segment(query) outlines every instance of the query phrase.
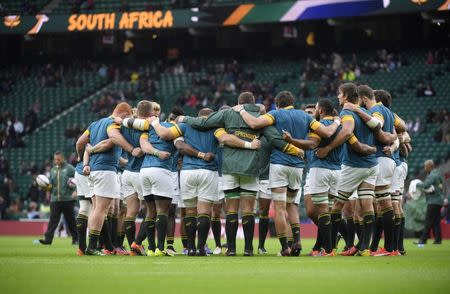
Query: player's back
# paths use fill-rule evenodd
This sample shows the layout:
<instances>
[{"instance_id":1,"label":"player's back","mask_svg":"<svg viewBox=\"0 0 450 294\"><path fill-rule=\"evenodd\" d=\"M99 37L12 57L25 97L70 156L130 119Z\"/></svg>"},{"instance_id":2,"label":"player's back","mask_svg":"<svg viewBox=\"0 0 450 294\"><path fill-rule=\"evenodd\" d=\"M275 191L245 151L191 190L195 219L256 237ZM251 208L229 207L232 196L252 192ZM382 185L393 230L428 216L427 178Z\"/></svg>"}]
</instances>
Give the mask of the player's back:
<instances>
[{"instance_id":1,"label":"player's back","mask_svg":"<svg viewBox=\"0 0 450 294\"><path fill-rule=\"evenodd\" d=\"M368 145L373 146L374 144L374 138L373 134L371 130L357 114L351 111L347 110L341 110L341 119L343 123L347 120L354 120L354 128L353 132L360 142ZM369 168L377 165L378 163L375 154L367 155L362 155L352 150L352 149L347 142L344 147L343 158L342 164L349 166L360 168ZM362 108L366 113L367 109Z\"/></svg>"},{"instance_id":2,"label":"player's back","mask_svg":"<svg viewBox=\"0 0 450 294\"><path fill-rule=\"evenodd\" d=\"M142 168L153 167L158 167L166 169L171 171L173 167L173 154L177 151L172 141L168 141L161 139L152 127L148 132L141 135L142 138L147 138L154 148L160 151L170 152L171 156L166 159L161 159L156 156L150 155L151 154L146 154L142 164ZM174 124L166 122L162 122L161 125L165 127L170 128Z\"/></svg>"},{"instance_id":3,"label":"player's back","mask_svg":"<svg viewBox=\"0 0 450 294\"><path fill-rule=\"evenodd\" d=\"M343 145L342 145L333 149L326 157L322 159L317 157L313 151L310 159L310 163L308 165L309 168L315 167L320 168L325 168L333 170L339 170L341 169ZM340 131L342 127L339 127L333 135L329 138L321 138L321 140L318 147L322 147L326 146L333 141L336 136ZM328 116L320 120L321 123L326 126L331 125L334 121L334 117Z\"/></svg>"},{"instance_id":4,"label":"player's back","mask_svg":"<svg viewBox=\"0 0 450 294\"><path fill-rule=\"evenodd\" d=\"M395 119L394 115L391 110L386 107L380 102L379 102L369 110L372 116L373 116L377 117L383 121L383 125L382 129L384 132L393 133L394 129L394 123ZM375 147L377 148L376 157L388 157L383 151L385 144L382 143L375 139L374 138Z\"/></svg>"},{"instance_id":5,"label":"player's back","mask_svg":"<svg viewBox=\"0 0 450 294\"><path fill-rule=\"evenodd\" d=\"M186 124L182 123L179 127L183 135L185 142L192 147L197 150L204 153L213 153L216 155L219 144L214 135L215 130L201 131L197 130ZM200 169L206 169L216 171L218 170L218 166L216 160L208 161L187 155L183 156L183 170Z\"/></svg>"},{"instance_id":6,"label":"player's back","mask_svg":"<svg viewBox=\"0 0 450 294\"><path fill-rule=\"evenodd\" d=\"M310 125L313 120L307 113L302 110L293 109L292 105L284 108L271 111L264 116L273 119L275 128L281 133L285 131L289 132L294 139L306 139L310 129ZM304 167L304 161L299 157L286 154L279 150L274 148L271 155L271 163L297 167Z\"/></svg>"},{"instance_id":7,"label":"player's back","mask_svg":"<svg viewBox=\"0 0 450 294\"><path fill-rule=\"evenodd\" d=\"M127 128L122 126L121 129L121 133L126 140L131 145L135 148L140 146L140 136L141 136L143 132L132 128ZM125 167L125 170L133 171L134 172L138 172L140 169L142 165L143 159L144 161L144 156L139 157L135 157L131 155L132 154L125 151L122 152L126 154L127 163Z\"/></svg>"},{"instance_id":8,"label":"player's back","mask_svg":"<svg viewBox=\"0 0 450 294\"><path fill-rule=\"evenodd\" d=\"M118 162L120 155L121 147L115 146L110 149L104 152L100 153L95 153L91 155L89 163L92 171L103 170L117 171ZM110 128L121 128L115 124L112 117L106 117L93 122L88 128L90 144L94 146L104 140L109 138L107 131Z\"/></svg>"}]
</instances>

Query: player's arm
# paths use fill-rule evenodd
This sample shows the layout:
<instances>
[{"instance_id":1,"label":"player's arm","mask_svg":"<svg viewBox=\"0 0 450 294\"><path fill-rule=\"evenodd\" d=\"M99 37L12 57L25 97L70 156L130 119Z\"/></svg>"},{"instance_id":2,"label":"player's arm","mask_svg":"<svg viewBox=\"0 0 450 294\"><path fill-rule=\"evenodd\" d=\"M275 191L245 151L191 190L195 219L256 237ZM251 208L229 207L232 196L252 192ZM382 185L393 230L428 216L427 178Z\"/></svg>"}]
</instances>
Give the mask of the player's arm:
<instances>
[{"instance_id":1,"label":"player's arm","mask_svg":"<svg viewBox=\"0 0 450 294\"><path fill-rule=\"evenodd\" d=\"M371 130L375 133L381 129L383 125L384 122L382 118L376 116L372 116L356 105L348 102L344 104L343 109L345 110L349 110L355 112L364 122Z\"/></svg>"},{"instance_id":2,"label":"player's arm","mask_svg":"<svg viewBox=\"0 0 450 294\"><path fill-rule=\"evenodd\" d=\"M219 143L223 144L229 147L235 148L248 149L259 149L260 145L260 141L257 139L255 139L251 142L246 141L241 139L235 135L234 135L227 133L225 129L221 128L220 128L216 130L214 134Z\"/></svg>"},{"instance_id":3,"label":"player's arm","mask_svg":"<svg viewBox=\"0 0 450 294\"><path fill-rule=\"evenodd\" d=\"M355 124L353 117L350 115L344 115L341 120L342 124L342 128L341 130L336 136L330 144L321 148L319 148L316 152L316 156L320 158L325 158L328 154L330 151L346 142L352 135L354 130Z\"/></svg>"},{"instance_id":4,"label":"player's arm","mask_svg":"<svg viewBox=\"0 0 450 294\"><path fill-rule=\"evenodd\" d=\"M267 126L269 127L265 127L262 131L262 134L273 147L289 155L295 156L299 157L304 158L304 150L297 147L285 141L284 140L281 135L278 131L274 126Z\"/></svg>"},{"instance_id":5,"label":"player's arm","mask_svg":"<svg viewBox=\"0 0 450 294\"><path fill-rule=\"evenodd\" d=\"M130 145L120 132L120 126L119 126L115 124L111 124L107 129L107 133L112 142L120 147L124 150L136 157L139 157L143 155L143 154L140 148L138 147L134 148L131 144Z\"/></svg>"},{"instance_id":6,"label":"player's arm","mask_svg":"<svg viewBox=\"0 0 450 294\"><path fill-rule=\"evenodd\" d=\"M207 130L213 128L219 128L224 127L225 119L225 111L227 111L228 110L224 110L213 113L206 118L199 117L179 116L177 119L178 122L183 122L187 124L196 129L203 130Z\"/></svg>"},{"instance_id":7,"label":"player's arm","mask_svg":"<svg viewBox=\"0 0 450 294\"><path fill-rule=\"evenodd\" d=\"M193 147L185 142L183 137L180 137L176 139L175 138L174 143L175 147L179 150L181 154L199 158L206 161L210 161L214 159L214 153L210 152L205 153L198 150Z\"/></svg>"},{"instance_id":8,"label":"player's arm","mask_svg":"<svg viewBox=\"0 0 450 294\"><path fill-rule=\"evenodd\" d=\"M119 166L123 167L127 165L128 161L128 159L121 157L119 157Z\"/></svg>"},{"instance_id":9,"label":"player's arm","mask_svg":"<svg viewBox=\"0 0 450 294\"><path fill-rule=\"evenodd\" d=\"M84 152L86 146L89 142L90 141L89 136L90 133L88 129L78 138L78 139L76 143L76 151L77 153L78 161L82 160Z\"/></svg>"},{"instance_id":10,"label":"player's arm","mask_svg":"<svg viewBox=\"0 0 450 294\"><path fill-rule=\"evenodd\" d=\"M360 154L365 156L369 155L377 153L376 152L376 147L375 147L362 143L359 141L358 140L354 134L352 134L352 135L348 140L347 142L349 143L351 149L356 152Z\"/></svg>"},{"instance_id":11,"label":"player's arm","mask_svg":"<svg viewBox=\"0 0 450 294\"><path fill-rule=\"evenodd\" d=\"M179 126L175 124L169 128L166 127L161 125L158 118L154 117L152 117L151 119L150 117L150 122L155 131L160 138L164 140L173 140L183 135L182 131Z\"/></svg>"},{"instance_id":12,"label":"player's arm","mask_svg":"<svg viewBox=\"0 0 450 294\"><path fill-rule=\"evenodd\" d=\"M427 189L431 187L435 182L436 179L435 176L430 174L431 175L428 175L424 182L416 184L418 188Z\"/></svg>"},{"instance_id":13,"label":"player's arm","mask_svg":"<svg viewBox=\"0 0 450 294\"><path fill-rule=\"evenodd\" d=\"M239 113L248 126L253 129L260 129L274 124L275 120L275 118L269 113L262 115L258 117L255 117L249 113L245 110L244 105L237 105L233 107L233 111L234 110Z\"/></svg>"},{"instance_id":14,"label":"player's arm","mask_svg":"<svg viewBox=\"0 0 450 294\"><path fill-rule=\"evenodd\" d=\"M146 154L148 154L157 157L161 159L165 159L169 158L171 154L170 153L165 151L161 151L153 147L151 143L148 140L148 133L145 133L140 136L140 147L142 151Z\"/></svg>"},{"instance_id":15,"label":"player's arm","mask_svg":"<svg viewBox=\"0 0 450 294\"><path fill-rule=\"evenodd\" d=\"M148 131L150 128L150 123L147 119L133 118L135 117L127 118L123 119L119 117L114 117L114 122L118 125L125 126L123 127L129 128L133 128L137 130L144 131Z\"/></svg>"},{"instance_id":16,"label":"player's arm","mask_svg":"<svg viewBox=\"0 0 450 294\"><path fill-rule=\"evenodd\" d=\"M405 121L396 114L394 112L394 126L398 134L403 133L407 131L407 129Z\"/></svg>"},{"instance_id":17,"label":"player's arm","mask_svg":"<svg viewBox=\"0 0 450 294\"><path fill-rule=\"evenodd\" d=\"M314 133L310 133L307 140L299 139L294 139L289 132L285 131L283 131L283 139L287 142L295 146L304 150L309 150L317 148L321 140L319 135L318 137L318 135Z\"/></svg>"},{"instance_id":18,"label":"player's arm","mask_svg":"<svg viewBox=\"0 0 450 294\"><path fill-rule=\"evenodd\" d=\"M310 129L314 131L315 134L322 138L329 138L334 135L334 134L341 123L339 119L335 119L333 123L327 126L326 126L314 119L312 119L310 123Z\"/></svg>"},{"instance_id":19,"label":"player's arm","mask_svg":"<svg viewBox=\"0 0 450 294\"><path fill-rule=\"evenodd\" d=\"M408 149L406 145L407 144L400 144L399 150L400 154L404 157L408 157L409 153Z\"/></svg>"},{"instance_id":20,"label":"player's arm","mask_svg":"<svg viewBox=\"0 0 450 294\"><path fill-rule=\"evenodd\" d=\"M86 151L90 154L98 153L102 153L107 151L114 147L114 144L111 139L105 139L107 140L102 140L102 141L98 143L94 146L87 145L86 147Z\"/></svg>"},{"instance_id":21,"label":"player's arm","mask_svg":"<svg viewBox=\"0 0 450 294\"><path fill-rule=\"evenodd\" d=\"M397 131L398 137L398 138L401 144L411 143L409 142L411 142L411 138L408 132L398 133Z\"/></svg>"}]
</instances>

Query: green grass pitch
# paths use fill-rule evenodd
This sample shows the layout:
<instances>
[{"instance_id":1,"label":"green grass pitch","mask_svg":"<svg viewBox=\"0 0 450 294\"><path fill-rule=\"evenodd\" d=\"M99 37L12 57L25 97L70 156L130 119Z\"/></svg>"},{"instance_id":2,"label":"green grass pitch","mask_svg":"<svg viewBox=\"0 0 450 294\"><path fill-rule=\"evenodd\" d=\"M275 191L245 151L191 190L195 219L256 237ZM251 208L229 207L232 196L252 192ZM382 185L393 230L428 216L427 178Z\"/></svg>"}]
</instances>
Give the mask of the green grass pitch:
<instances>
[{"instance_id":1,"label":"green grass pitch","mask_svg":"<svg viewBox=\"0 0 450 294\"><path fill-rule=\"evenodd\" d=\"M416 248L410 239L406 241L407 256L397 257L311 257L302 255L301 257L277 257L275 253L279 248L278 239L268 239L266 247L271 254L252 258L240 256L234 257L217 256L203 257L122 257L116 256L94 257L86 256L78 258L75 254L76 247L69 244L71 239L60 239L56 238L52 246L33 245L31 237L0 237L0 293L78 293L149 293L206 293L210 294L223 293L270 293L274 294L287 293L375 293L379 294L450 293L450 242L446 241L441 245L428 245L424 248ZM311 247L313 240L303 240L304 255ZM238 253L242 253L243 245L241 241L238 245ZM175 244L179 245L180 241L176 239Z\"/></svg>"}]
</instances>

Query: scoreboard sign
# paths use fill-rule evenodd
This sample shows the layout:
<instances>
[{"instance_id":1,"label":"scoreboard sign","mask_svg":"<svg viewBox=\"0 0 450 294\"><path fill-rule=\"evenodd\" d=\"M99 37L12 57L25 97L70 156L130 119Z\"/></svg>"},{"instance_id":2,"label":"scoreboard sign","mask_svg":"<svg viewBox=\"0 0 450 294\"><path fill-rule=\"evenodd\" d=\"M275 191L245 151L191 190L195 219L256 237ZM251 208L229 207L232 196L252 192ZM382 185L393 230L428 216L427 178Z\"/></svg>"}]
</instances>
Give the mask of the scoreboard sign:
<instances>
[{"instance_id":1,"label":"scoreboard sign","mask_svg":"<svg viewBox=\"0 0 450 294\"><path fill-rule=\"evenodd\" d=\"M124 30L154 30L176 28L231 26L235 25L264 23L291 22L313 19L391 14L408 13L415 13L423 11L441 11L450 9L450 0L330 0L299 0L297 1L284 1L266 4L245 4L216 7L164 10L97 13L75 14L69 15L39 14L35 16L8 15L3 18L3 23L0 27L0 34L31 34L62 32L78 32Z\"/></svg>"}]
</instances>

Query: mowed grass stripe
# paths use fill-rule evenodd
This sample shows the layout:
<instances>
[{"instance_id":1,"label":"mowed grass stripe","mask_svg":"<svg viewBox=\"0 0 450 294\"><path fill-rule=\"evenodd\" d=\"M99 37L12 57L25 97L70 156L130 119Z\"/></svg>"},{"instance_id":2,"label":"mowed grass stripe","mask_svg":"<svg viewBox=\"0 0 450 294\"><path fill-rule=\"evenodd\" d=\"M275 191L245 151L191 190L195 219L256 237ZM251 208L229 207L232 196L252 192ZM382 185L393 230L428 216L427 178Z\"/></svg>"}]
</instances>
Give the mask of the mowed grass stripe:
<instances>
[{"instance_id":1,"label":"mowed grass stripe","mask_svg":"<svg viewBox=\"0 0 450 294\"><path fill-rule=\"evenodd\" d=\"M33 245L31 237L0 237L0 280L2 293L134 293L144 291L154 293L268 293L279 294L279 292L314 293L399 293L399 291L410 293L447 293L450 289L450 242L446 242L442 245L428 245L424 248L416 248L410 239L406 241L408 255L400 257L382 257L378 258L346 257L325 258L304 256L283 258L275 256L280 245L277 239L269 239L266 243L269 255L250 258L241 256L231 258L223 256L197 257L178 256L174 257L121 257L117 256L95 257L75 257L76 246L70 245L70 239L60 239L56 238L52 246ZM303 240L303 253L307 254L313 244L313 240ZM244 242L240 241L238 245L238 254L242 254ZM181 241L176 238L175 243L177 250L181 252Z\"/></svg>"}]
</instances>

